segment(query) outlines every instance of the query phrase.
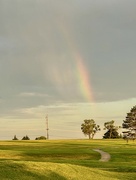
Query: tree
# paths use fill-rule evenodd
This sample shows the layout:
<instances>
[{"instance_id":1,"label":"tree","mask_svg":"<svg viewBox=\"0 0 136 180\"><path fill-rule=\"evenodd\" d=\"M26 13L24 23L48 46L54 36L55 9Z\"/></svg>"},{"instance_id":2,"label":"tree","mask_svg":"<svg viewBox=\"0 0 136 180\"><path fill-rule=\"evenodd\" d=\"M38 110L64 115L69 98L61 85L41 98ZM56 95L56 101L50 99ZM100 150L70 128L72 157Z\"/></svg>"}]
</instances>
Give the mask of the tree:
<instances>
[{"instance_id":1,"label":"tree","mask_svg":"<svg viewBox=\"0 0 136 180\"><path fill-rule=\"evenodd\" d=\"M30 139L27 135L23 137L22 140L30 140Z\"/></svg>"},{"instance_id":2,"label":"tree","mask_svg":"<svg viewBox=\"0 0 136 180\"><path fill-rule=\"evenodd\" d=\"M81 129L84 134L84 135L88 135L89 139L93 139L93 138L97 131L100 131L100 126L95 124L95 121L93 119L89 120L87 120L87 119L83 121L85 122L81 124Z\"/></svg>"},{"instance_id":3,"label":"tree","mask_svg":"<svg viewBox=\"0 0 136 180\"><path fill-rule=\"evenodd\" d=\"M123 121L122 127L126 129L126 130L128 130L123 132L125 140L126 138L128 142L128 139L132 139L135 140L136 138L136 106L133 106L130 111L131 112L127 113L126 119L124 120Z\"/></svg>"},{"instance_id":4,"label":"tree","mask_svg":"<svg viewBox=\"0 0 136 180\"><path fill-rule=\"evenodd\" d=\"M107 139L112 138L110 139L120 138L119 133L114 129L113 129L111 134L111 130L109 130L105 133L103 137L105 139Z\"/></svg>"},{"instance_id":5,"label":"tree","mask_svg":"<svg viewBox=\"0 0 136 180\"><path fill-rule=\"evenodd\" d=\"M14 137L12 140L18 140L18 139L15 134Z\"/></svg>"},{"instance_id":6,"label":"tree","mask_svg":"<svg viewBox=\"0 0 136 180\"><path fill-rule=\"evenodd\" d=\"M119 128L119 126L115 126L114 123L113 119L112 121L106 122L104 124L104 130L108 130L107 131L104 135L103 138L107 139L110 138L108 139L113 138L119 138L119 135L117 131Z\"/></svg>"}]
</instances>

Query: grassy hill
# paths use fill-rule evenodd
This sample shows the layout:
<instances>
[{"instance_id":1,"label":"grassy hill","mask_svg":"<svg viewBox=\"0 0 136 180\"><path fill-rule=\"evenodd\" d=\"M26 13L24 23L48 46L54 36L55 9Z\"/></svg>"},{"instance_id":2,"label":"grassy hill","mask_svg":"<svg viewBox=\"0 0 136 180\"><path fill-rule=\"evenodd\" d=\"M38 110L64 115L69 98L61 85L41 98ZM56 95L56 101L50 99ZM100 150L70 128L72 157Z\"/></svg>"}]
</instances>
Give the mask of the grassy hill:
<instances>
[{"instance_id":1,"label":"grassy hill","mask_svg":"<svg viewBox=\"0 0 136 180\"><path fill-rule=\"evenodd\" d=\"M128 144L123 140L48 140L44 141L0 141L0 180L35 180L39 179L56 180L81 180L85 179L88 180L92 179L103 180L122 180L134 180L136 176L136 142L129 142ZM99 162L100 154L92 150L98 148L111 154L111 160L108 162Z\"/></svg>"}]
</instances>

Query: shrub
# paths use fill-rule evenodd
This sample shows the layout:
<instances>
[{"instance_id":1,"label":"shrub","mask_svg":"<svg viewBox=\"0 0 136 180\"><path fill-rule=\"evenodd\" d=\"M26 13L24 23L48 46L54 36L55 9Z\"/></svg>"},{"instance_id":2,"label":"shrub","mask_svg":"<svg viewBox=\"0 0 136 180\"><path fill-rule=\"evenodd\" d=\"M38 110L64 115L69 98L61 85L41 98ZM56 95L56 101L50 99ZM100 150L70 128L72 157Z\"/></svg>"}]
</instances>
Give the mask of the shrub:
<instances>
[{"instance_id":1,"label":"shrub","mask_svg":"<svg viewBox=\"0 0 136 180\"><path fill-rule=\"evenodd\" d=\"M27 135L23 137L22 140L30 140L30 139Z\"/></svg>"},{"instance_id":2,"label":"shrub","mask_svg":"<svg viewBox=\"0 0 136 180\"><path fill-rule=\"evenodd\" d=\"M35 140L46 140L46 137L44 136L39 136L41 137L36 137Z\"/></svg>"},{"instance_id":3,"label":"shrub","mask_svg":"<svg viewBox=\"0 0 136 180\"><path fill-rule=\"evenodd\" d=\"M18 140L18 139L15 134L14 137L12 140Z\"/></svg>"}]
</instances>

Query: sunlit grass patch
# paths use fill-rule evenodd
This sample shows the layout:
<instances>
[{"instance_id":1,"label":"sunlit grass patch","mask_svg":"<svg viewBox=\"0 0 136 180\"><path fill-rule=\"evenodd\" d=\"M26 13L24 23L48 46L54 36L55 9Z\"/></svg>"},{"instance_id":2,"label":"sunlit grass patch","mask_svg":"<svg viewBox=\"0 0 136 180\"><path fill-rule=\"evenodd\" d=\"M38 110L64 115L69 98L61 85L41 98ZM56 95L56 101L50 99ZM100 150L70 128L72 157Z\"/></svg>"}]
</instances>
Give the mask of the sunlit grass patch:
<instances>
[{"instance_id":1,"label":"sunlit grass patch","mask_svg":"<svg viewBox=\"0 0 136 180\"><path fill-rule=\"evenodd\" d=\"M21 152L19 155L19 152L14 151L10 150L6 151L7 150L0 150L0 159L9 159L16 160L20 160L22 156L21 157Z\"/></svg>"},{"instance_id":2,"label":"sunlit grass patch","mask_svg":"<svg viewBox=\"0 0 136 180\"><path fill-rule=\"evenodd\" d=\"M26 179L24 180L31 179L44 179L57 180L55 179L62 180L72 179L75 180L81 180L85 179L88 180L92 179L105 180L117 180L119 176L123 177L123 173L122 175L121 173L117 175L115 172L109 172L97 169L87 167L83 167L78 165L64 164L54 163L42 162L36 163L38 162L28 162L22 161L18 162L12 161L8 161L10 162L3 162L3 166L0 162L0 172L2 172L1 176L1 180L8 179L15 180L19 179L21 180Z\"/></svg>"}]
</instances>

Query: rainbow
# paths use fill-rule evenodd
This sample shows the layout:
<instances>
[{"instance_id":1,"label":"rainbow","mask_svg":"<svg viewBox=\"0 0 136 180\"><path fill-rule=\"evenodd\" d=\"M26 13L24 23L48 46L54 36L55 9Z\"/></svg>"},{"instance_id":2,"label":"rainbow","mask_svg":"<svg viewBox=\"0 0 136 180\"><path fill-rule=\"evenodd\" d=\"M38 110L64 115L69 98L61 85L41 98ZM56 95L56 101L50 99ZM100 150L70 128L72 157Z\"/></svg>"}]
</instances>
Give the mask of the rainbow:
<instances>
[{"instance_id":1,"label":"rainbow","mask_svg":"<svg viewBox=\"0 0 136 180\"><path fill-rule=\"evenodd\" d=\"M93 94L91 86L91 81L89 76L88 69L87 69L83 59L80 53L79 51L78 53L76 46L72 37L70 33L70 29L69 31L67 26L66 28L66 23L64 26L64 20L63 23L60 21L59 20L58 27L59 31L62 36L63 34L63 38L64 38L71 55L71 57L74 61L76 69L77 83L79 87L78 88L83 96L87 101L92 102L93 100Z\"/></svg>"},{"instance_id":2,"label":"rainbow","mask_svg":"<svg viewBox=\"0 0 136 180\"><path fill-rule=\"evenodd\" d=\"M75 57L77 72L78 81L80 90L83 96L90 102L94 101L93 100L93 95L90 83L90 79L88 73L88 71L80 54L78 53L76 53Z\"/></svg>"}]
</instances>

